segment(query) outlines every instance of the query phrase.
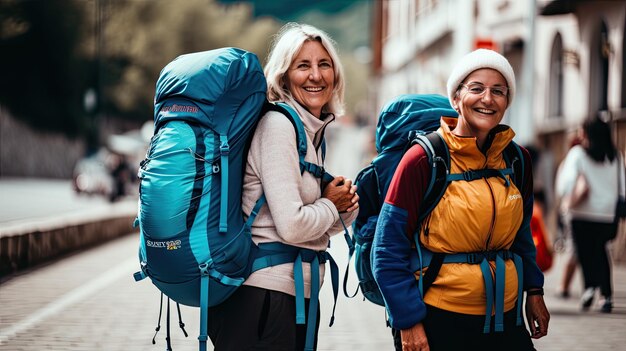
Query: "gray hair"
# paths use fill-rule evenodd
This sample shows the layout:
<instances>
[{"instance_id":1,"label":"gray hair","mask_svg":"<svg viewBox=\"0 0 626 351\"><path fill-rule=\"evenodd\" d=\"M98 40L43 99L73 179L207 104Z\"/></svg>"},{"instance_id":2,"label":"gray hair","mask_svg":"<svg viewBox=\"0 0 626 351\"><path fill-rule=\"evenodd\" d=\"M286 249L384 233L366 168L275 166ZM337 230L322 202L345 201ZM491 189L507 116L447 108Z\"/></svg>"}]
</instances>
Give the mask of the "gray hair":
<instances>
[{"instance_id":1,"label":"gray hair","mask_svg":"<svg viewBox=\"0 0 626 351\"><path fill-rule=\"evenodd\" d=\"M268 87L267 95L269 101L286 101L291 94L286 88L283 78L290 66L293 60L300 50L306 41L319 41L328 53L333 63L334 71L334 86L331 99L323 108L323 112L333 113L337 116L344 114L344 92L345 88L343 67L340 61L335 47L335 43L329 35L323 31L310 25L294 23L288 23L280 29L273 42L264 70Z\"/></svg>"}]
</instances>

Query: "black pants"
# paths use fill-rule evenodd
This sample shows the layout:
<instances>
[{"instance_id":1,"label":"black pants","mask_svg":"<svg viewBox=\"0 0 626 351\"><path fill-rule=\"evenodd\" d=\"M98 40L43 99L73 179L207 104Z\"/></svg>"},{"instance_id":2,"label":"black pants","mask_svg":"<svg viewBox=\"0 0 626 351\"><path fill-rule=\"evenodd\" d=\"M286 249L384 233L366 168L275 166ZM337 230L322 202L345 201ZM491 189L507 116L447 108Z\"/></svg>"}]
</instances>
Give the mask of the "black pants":
<instances>
[{"instance_id":1,"label":"black pants","mask_svg":"<svg viewBox=\"0 0 626 351\"><path fill-rule=\"evenodd\" d=\"M307 325L297 325L295 319L295 297L281 292L247 286L241 286L231 297L221 304L209 309L208 333L216 351L270 350L289 351L302 351L305 346ZM315 347L317 347L317 334L319 327L319 307L315 336ZM309 299L305 299L305 309L308 313Z\"/></svg>"},{"instance_id":2,"label":"black pants","mask_svg":"<svg viewBox=\"0 0 626 351\"><path fill-rule=\"evenodd\" d=\"M494 351L535 351L530 335L526 329L523 321L521 326L516 326L516 308L504 314L504 332L493 332L494 319L492 317L492 331L487 334L483 333L485 316L471 315L450 312L427 305L427 315L423 322L429 345L431 351L477 350ZM395 349L401 351L400 330L392 329Z\"/></svg>"},{"instance_id":3,"label":"black pants","mask_svg":"<svg viewBox=\"0 0 626 351\"><path fill-rule=\"evenodd\" d=\"M607 242L615 237L617 232L617 223L602 223L577 220L572 220L572 227L573 237L579 261L582 269L585 288L594 288L599 287L602 295L606 297L611 297L612 293L610 265L606 247Z\"/></svg>"}]
</instances>

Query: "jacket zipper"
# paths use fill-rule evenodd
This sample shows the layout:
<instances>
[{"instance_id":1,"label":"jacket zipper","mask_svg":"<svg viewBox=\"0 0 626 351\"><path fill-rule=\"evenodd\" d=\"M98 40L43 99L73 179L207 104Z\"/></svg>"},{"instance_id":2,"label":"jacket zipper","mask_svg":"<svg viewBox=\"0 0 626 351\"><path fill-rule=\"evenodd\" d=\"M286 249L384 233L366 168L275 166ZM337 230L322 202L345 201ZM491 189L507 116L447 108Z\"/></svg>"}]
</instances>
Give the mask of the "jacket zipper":
<instances>
[{"instance_id":1,"label":"jacket zipper","mask_svg":"<svg viewBox=\"0 0 626 351\"><path fill-rule=\"evenodd\" d=\"M484 179L484 180L489 190L491 197L492 213L489 230L487 236L485 243L485 251L489 251L490 243L492 239L495 226L496 209L496 205L494 191L487 178ZM485 153L484 156L485 160L482 169L486 168L488 163L488 157Z\"/></svg>"},{"instance_id":2,"label":"jacket zipper","mask_svg":"<svg viewBox=\"0 0 626 351\"><path fill-rule=\"evenodd\" d=\"M493 189L488 181L488 179L485 179L486 184L489 189L491 196L492 209L492 213L490 225L487 237L485 244L485 251L489 250L491 240L492 240L494 228L495 228L496 208L495 198L494 194Z\"/></svg>"}]
</instances>

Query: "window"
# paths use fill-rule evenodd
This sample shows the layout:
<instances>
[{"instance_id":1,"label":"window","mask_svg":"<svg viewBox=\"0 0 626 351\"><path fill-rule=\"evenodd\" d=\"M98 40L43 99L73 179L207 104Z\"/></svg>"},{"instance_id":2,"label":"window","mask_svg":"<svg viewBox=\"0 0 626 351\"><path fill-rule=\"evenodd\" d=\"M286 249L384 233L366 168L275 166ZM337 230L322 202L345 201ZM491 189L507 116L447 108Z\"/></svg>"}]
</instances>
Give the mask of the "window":
<instances>
[{"instance_id":1,"label":"window","mask_svg":"<svg viewBox=\"0 0 626 351\"><path fill-rule=\"evenodd\" d=\"M564 69L563 60L563 47L561 33L557 33L554 39L550 60L548 103L548 117L558 117L562 118L563 114L563 67Z\"/></svg>"}]
</instances>

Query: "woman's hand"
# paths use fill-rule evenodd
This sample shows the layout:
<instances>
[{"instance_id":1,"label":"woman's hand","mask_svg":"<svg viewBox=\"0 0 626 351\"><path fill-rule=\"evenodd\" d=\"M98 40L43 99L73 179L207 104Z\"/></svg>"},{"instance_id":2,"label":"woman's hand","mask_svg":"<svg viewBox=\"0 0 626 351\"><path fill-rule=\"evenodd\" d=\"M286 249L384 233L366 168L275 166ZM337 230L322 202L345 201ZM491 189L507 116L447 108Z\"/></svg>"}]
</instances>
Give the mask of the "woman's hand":
<instances>
[{"instance_id":1,"label":"woman's hand","mask_svg":"<svg viewBox=\"0 0 626 351\"><path fill-rule=\"evenodd\" d=\"M405 329L401 330L401 335L402 351L430 351L426 334L422 323L418 323L412 327Z\"/></svg>"},{"instance_id":2,"label":"woman's hand","mask_svg":"<svg viewBox=\"0 0 626 351\"><path fill-rule=\"evenodd\" d=\"M357 209L359 197L357 193L356 194L357 187L351 183L353 181L342 176L338 176L333 179L325 188L322 196L329 199L336 207L339 212L351 212Z\"/></svg>"},{"instance_id":3,"label":"woman's hand","mask_svg":"<svg viewBox=\"0 0 626 351\"><path fill-rule=\"evenodd\" d=\"M532 296L527 296L526 301L525 309L527 321L530 330L531 336L535 340L547 335L550 315L544 302L543 296L539 295L530 295Z\"/></svg>"}]
</instances>

